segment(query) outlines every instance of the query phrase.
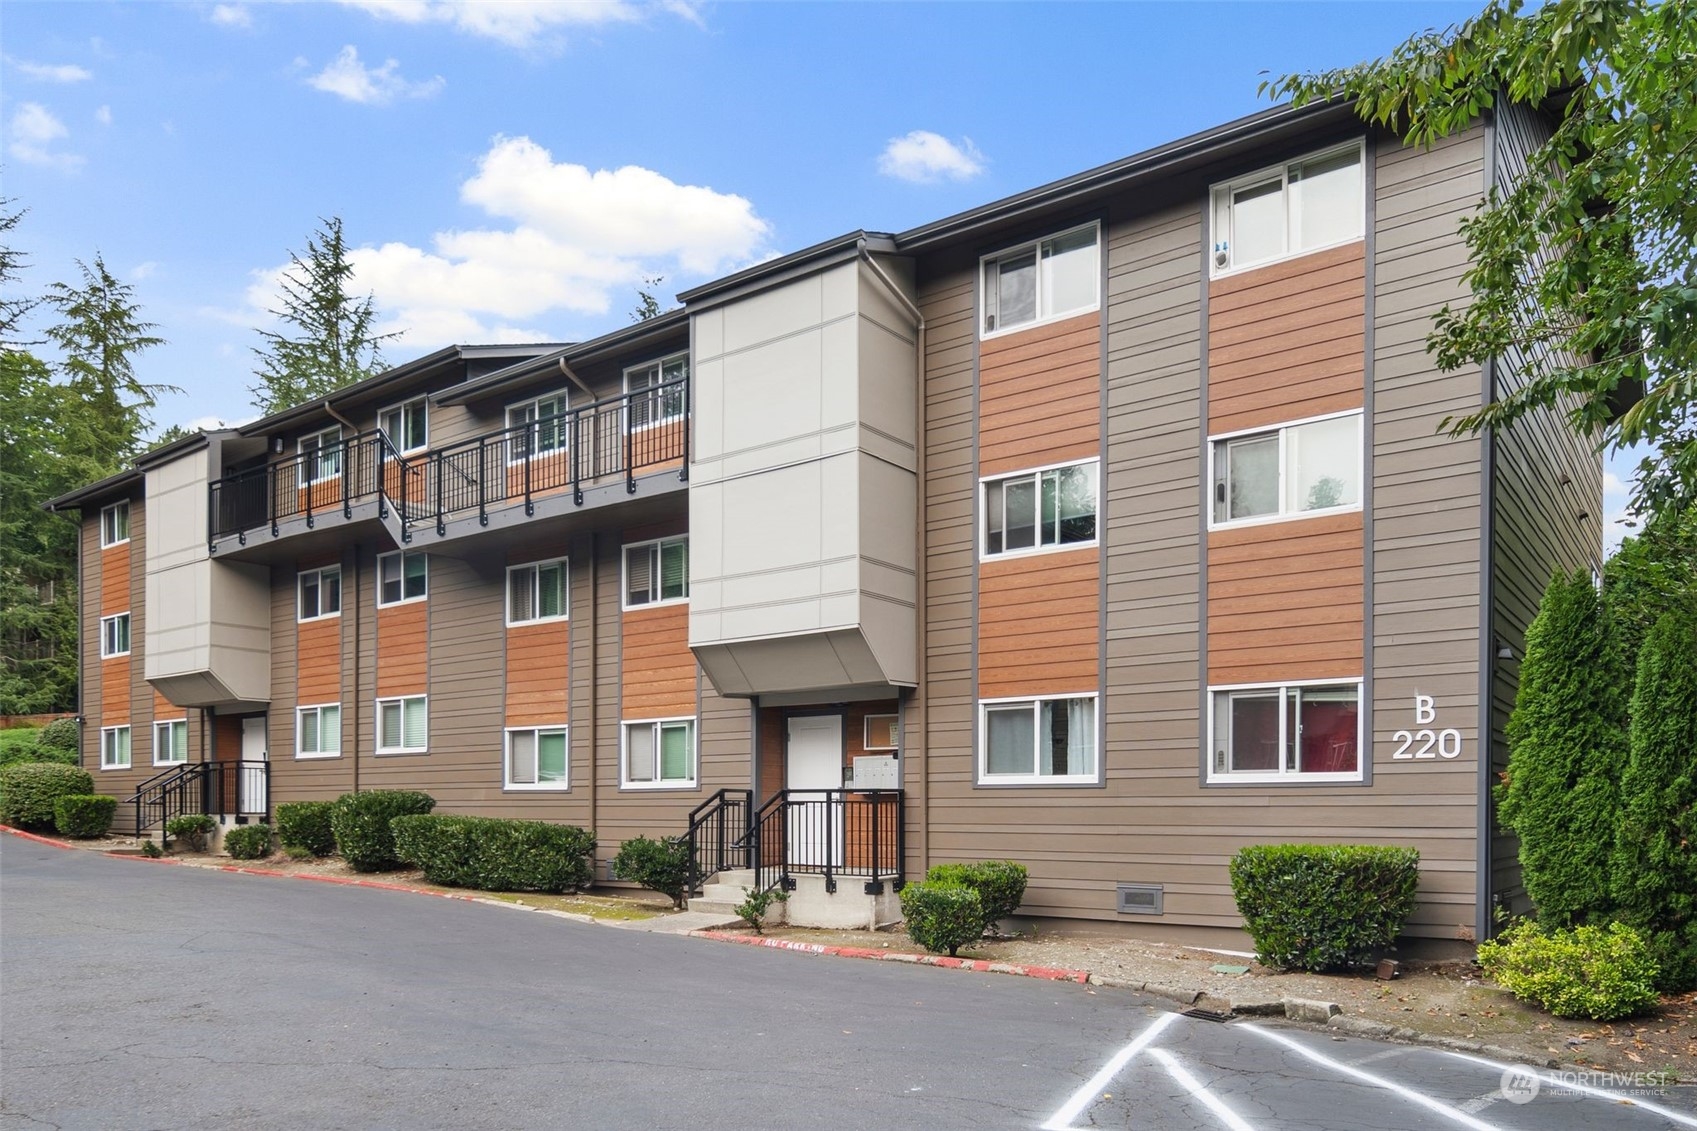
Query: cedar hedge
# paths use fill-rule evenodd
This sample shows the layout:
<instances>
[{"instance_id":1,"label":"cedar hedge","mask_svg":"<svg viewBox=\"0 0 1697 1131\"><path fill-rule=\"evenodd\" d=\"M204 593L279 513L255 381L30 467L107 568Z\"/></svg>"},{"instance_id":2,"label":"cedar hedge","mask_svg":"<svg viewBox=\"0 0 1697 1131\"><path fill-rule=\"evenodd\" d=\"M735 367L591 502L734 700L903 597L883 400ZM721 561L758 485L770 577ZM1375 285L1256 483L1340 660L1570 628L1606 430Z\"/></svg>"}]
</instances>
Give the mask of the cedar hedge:
<instances>
[{"instance_id":1,"label":"cedar hedge","mask_svg":"<svg viewBox=\"0 0 1697 1131\"><path fill-rule=\"evenodd\" d=\"M1478 946L1478 959L1486 974L1519 999L1533 1003L1556 1016L1604 1021L1628 1016L1651 1008L1660 1000L1654 986L1659 970L1642 935L1618 921L1605 929L1592 925L1547 933L1534 922L1525 922Z\"/></svg>"},{"instance_id":2,"label":"cedar hedge","mask_svg":"<svg viewBox=\"0 0 1697 1131\"><path fill-rule=\"evenodd\" d=\"M423 792L396 790L375 790L341 795L333 804L331 819L337 850L354 870L365 872L392 870L400 867L402 862L396 853L391 823L395 817L428 813L434 808L435 799Z\"/></svg>"},{"instance_id":3,"label":"cedar hedge","mask_svg":"<svg viewBox=\"0 0 1697 1131\"><path fill-rule=\"evenodd\" d=\"M113 821L119 799L110 795L61 795L55 802L55 827L63 835L75 838L97 838L105 835Z\"/></svg>"},{"instance_id":4,"label":"cedar hedge","mask_svg":"<svg viewBox=\"0 0 1697 1131\"><path fill-rule=\"evenodd\" d=\"M1028 880L1028 871L1024 866L1010 860L995 860L964 864L941 864L933 866L927 874L926 882L931 884L969 887L978 893L983 912L982 933L991 931L1000 920L1013 914L1021 903Z\"/></svg>"},{"instance_id":5,"label":"cedar hedge","mask_svg":"<svg viewBox=\"0 0 1697 1131\"><path fill-rule=\"evenodd\" d=\"M960 946L977 940L983 935L985 915L978 892L970 887L928 881L906 885L899 895L907 934L917 943L934 954L944 951L955 957Z\"/></svg>"},{"instance_id":6,"label":"cedar hedge","mask_svg":"<svg viewBox=\"0 0 1697 1131\"><path fill-rule=\"evenodd\" d=\"M593 878L592 863L596 842L592 833L577 827L530 820L425 814L397 816L391 823L397 857L423 870L426 879L434 883L490 891L535 891L555 893L578 890L589 885Z\"/></svg>"},{"instance_id":7,"label":"cedar hedge","mask_svg":"<svg viewBox=\"0 0 1697 1131\"><path fill-rule=\"evenodd\" d=\"M0 767L0 823L24 829L49 830L55 827L55 804L60 797L94 794L94 781L89 773L77 767L45 762L22 762Z\"/></svg>"},{"instance_id":8,"label":"cedar hedge","mask_svg":"<svg viewBox=\"0 0 1697 1131\"><path fill-rule=\"evenodd\" d=\"M1245 847L1231 860L1229 870L1236 904L1256 945L1257 959L1267 966L1316 972L1340 969L1369 962L1393 944L1415 904L1420 853L1412 847L1353 845L1261 845Z\"/></svg>"},{"instance_id":9,"label":"cedar hedge","mask_svg":"<svg viewBox=\"0 0 1697 1131\"><path fill-rule=\"evenodd\" d=\"M272 828L267 824L262 823L235 827L226 831L223 838L223 847L232 858L242 860L261 859L270 855L272 850Z\"/></svg>"},{"instance_id":10,"label":"cedar hedge","mask_svg":"<svg viewBox=\"0 0 1697 1131\"><path fill-rule=\"evenodd\" d=\"M332 820L334 801L284 803L276 807L277 835L284 848L299 848L316 857L326 857L335 854L336 843Z\"/></svg>"},{"instance_id":11,"label":"cedar hedge","mask_svg":"<svg viewBox=\"0 0 1697 1131\"><path fill-rule=\"evenodd\" d=\"M639 836L623 842L614 858L612 868L615 878L636 883L672 898L674 908L680 909L684 906L690 866L689 847L682 838L659 840Z\"/></svg>"}]
</instances>

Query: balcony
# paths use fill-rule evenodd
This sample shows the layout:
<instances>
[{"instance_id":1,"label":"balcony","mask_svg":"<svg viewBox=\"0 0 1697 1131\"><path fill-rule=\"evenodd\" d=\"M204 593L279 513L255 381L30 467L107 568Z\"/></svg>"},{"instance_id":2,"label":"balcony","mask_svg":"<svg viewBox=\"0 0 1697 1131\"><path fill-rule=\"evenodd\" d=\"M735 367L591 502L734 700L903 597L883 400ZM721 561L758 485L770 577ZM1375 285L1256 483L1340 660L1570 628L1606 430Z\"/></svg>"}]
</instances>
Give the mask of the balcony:
<instances>
[{"instance_id":1,"label":"balcony","mask_svg":"<svg viewBox=\"0 0 1697 1131\"><path fill-rule=\"evenodd\" d=\"M240 551L329 527L376 521L401 544L459 538L485 529L617 502L643 492L671 489L687 481L689 458L689 378L685 378L593 403L412 456L400 455L382 431L371 431L216 480L209 485L208 513L210 550L215 557L246 557Z\"/></svg>"}]
</instances>

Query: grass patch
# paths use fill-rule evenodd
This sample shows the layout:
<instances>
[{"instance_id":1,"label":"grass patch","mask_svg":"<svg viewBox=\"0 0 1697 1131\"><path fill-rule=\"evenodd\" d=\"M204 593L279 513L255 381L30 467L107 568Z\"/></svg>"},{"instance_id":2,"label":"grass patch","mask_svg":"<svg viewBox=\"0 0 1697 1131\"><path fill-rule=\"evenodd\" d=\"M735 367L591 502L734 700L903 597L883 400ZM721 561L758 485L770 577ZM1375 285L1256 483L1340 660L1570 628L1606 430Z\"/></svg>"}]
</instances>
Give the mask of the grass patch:
<instances>
[{"instance_id":1,"label":"grass patch","mask_svg":"<svg viewBox=\"0 0 1697 1131\"><path fill-rule=\"evenodd\" d=\"M640 921L658 917L668 910L656 904L627 899L581 895L551 895L535 893L481 893L492 899L547 910L586 915L598 919L616 921Z\"/></svg>"},{"instance_id":2,"label":"grass patch","mask_svg":"<svg viewBox=\"0 0 1697 1131\"><path fill-rule=\"evenodd\" d=\"M15 750L34 749L40 728L27 726L0 730L0 762L8 761L7 754Z\"/></svg>"}]
</instances>

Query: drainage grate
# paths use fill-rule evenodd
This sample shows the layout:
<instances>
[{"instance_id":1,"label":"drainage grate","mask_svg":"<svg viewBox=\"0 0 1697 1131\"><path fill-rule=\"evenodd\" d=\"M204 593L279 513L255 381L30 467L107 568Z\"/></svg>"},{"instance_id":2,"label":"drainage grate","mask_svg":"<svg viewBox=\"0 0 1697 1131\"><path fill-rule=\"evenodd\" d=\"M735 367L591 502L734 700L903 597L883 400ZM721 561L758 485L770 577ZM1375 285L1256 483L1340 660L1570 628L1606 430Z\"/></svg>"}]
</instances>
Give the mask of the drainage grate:
<instances>
[{"instance_id":1,"label":"drainage grate","mask_svg":"<svg viewBox=\"0 0 1697 1131\"><path fill-rule=\"evenodd\" d=\"M1219 1023L1229 1021L1233 1015L1229 1012L1220 1012L1200 1006L1196 1006L1181 1012L1183 1016Z\"/></svg>"}]
</instances>

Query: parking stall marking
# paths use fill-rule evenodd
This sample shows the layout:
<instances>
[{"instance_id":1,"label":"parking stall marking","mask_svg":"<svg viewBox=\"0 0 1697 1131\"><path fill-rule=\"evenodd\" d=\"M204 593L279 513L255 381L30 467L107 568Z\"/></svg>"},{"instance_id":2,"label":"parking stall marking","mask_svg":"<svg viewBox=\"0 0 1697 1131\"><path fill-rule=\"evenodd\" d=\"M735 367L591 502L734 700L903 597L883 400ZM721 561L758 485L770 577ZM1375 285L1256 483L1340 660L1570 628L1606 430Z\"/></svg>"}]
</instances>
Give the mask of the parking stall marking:
<instances>
[{"instance_id":1,"label":"parking stall marking","mask_svg":"<svg viewBox=\"0 0 1697 1131\"><path fill-rule=\"evenodd\" d=\"M1697 1118L1662 1106L1638 1097L1624 1095L1568 1078L1574 1075L1558 1076L1532 1068L1515 1065L1515 1070L1538 1080L1540 1085L1576 1091L1596 1099L1633 1106L1682 1126L1697 1128ZM1468 1054L1446 1050L1446 1055L1471 1063L1494 1069L1506 1067L1495 1062Z\"/></svg>"},{"instance_id":2,"label":"parking stall marking","mask_svg":"<svg viewBox=\"0 0 1697 1131\"><path fill-rule=\"evenodd\" d=\"M1232 1131L1255 1131L1250 1125L1185 1069L1173 1055L1164 1049L1150 1049L1150 1055L1158 1061L1174 1079L1192 1095L1206 1106Z\"/></svg>"},{"instance_id":3,"label":"parking stall marking","mask_svg":"<svg viewBox=\"0 0 1697 1131\"><path fill-rule=\"evenodd\" d=\"M1071 1131L1072 1122L1099 1098L1102 1090L1132 1059L1152 1042L1156 1036L1178 1017L1176 1013L1164 1012L1158 1016L1137 1036L1088 1081L1073 1093L1069 1099L1042 1127L1041 1131Z\"/></svg>"}]
</instances>

